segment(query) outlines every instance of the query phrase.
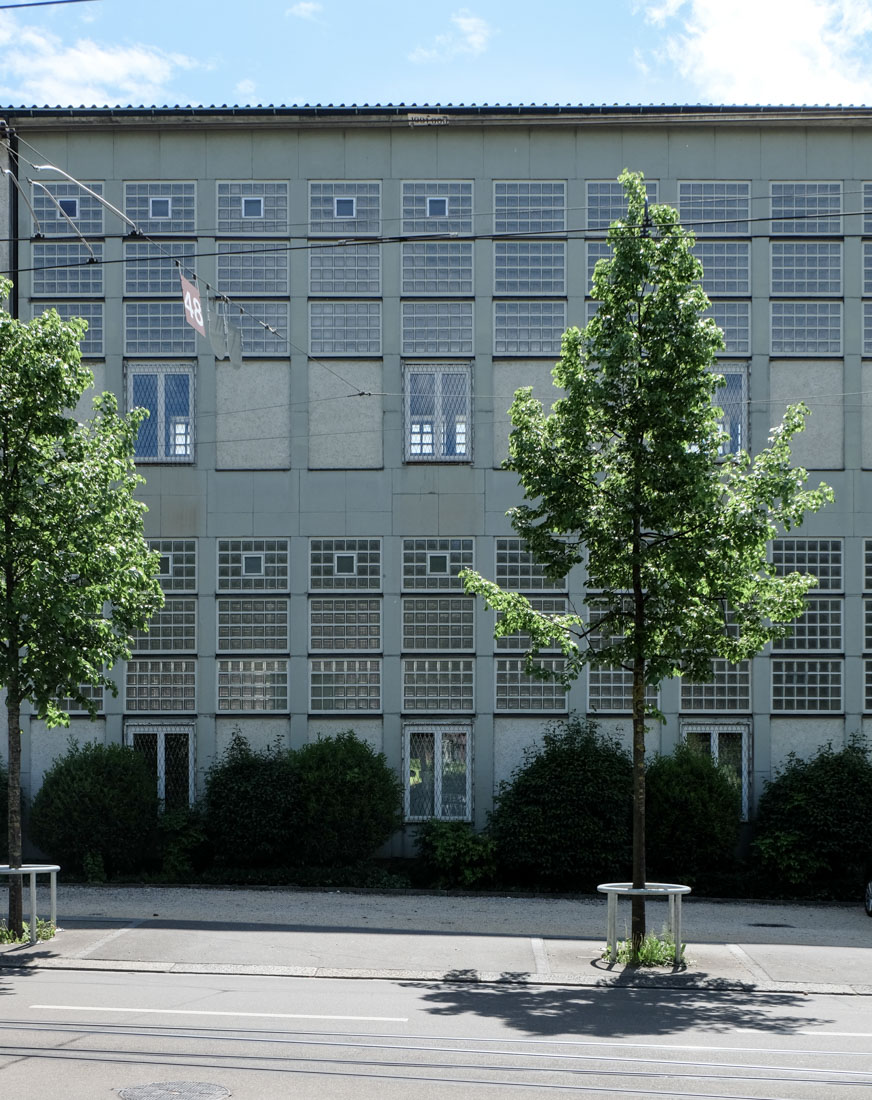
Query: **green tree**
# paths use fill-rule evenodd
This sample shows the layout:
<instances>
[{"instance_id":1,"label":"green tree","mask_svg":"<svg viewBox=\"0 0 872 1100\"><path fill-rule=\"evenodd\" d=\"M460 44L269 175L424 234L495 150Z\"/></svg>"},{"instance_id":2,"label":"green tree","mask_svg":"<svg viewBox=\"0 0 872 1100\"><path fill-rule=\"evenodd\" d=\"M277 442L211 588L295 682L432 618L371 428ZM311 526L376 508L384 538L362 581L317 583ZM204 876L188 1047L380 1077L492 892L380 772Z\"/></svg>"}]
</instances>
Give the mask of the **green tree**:
<instances>
[{"instance_id":1,"label":"green tree","mask_svg":"<svg viewBox=\"0 0 872 1100\"><path fill-rule=\"evenodd\" d=\"M642 176L626 172L620 177L627 197L627 215L609 228L610 258L598 261L593 278L593 298L601 304L584 331L565 332L553 382L565 392L548 414L527 389L517 391L510 413L513 426L506 468L517 472L528 503L510 510L511 524L554 578L580 565L588 592L597 593L586 614L542 614L525 599L469 572L465 585L499 611L498 634L526 631L533 641L527 668L535 669L535 653L557 636L566 659L565 679L575 678L584 665L622 667L632 672L633 786L633 885L645 882L645 758L646 688L677 674L708 680L712 659L746 660L772 638L788 633L815 578L797 573L777 578L766 558L767 541L832 499L830 488L805 489L805 472L790 465L790 440L805 422L803 406L788 408L783 424L772 431L768 447L751 460L745 453L723 456L724 437L712 400L724 379L709 369L723 338L714 321L701 317L709 303L699 283L703 271L674 208L648 205ZM633 899L632 938L636 950L646 932L644 899Z\"/></svg>"},{"instance_id":2,"label":"green tree","mask_svg":"<svg viewBox=\"0 0 872 1100\"><path fill-rule=\"evenodd\" d=\"M118 659L129 657L131 632L142 628L164 600L156 577L158 562L143 538L144 505L133 498L139 482L132 457L136 431L145 413L138 409L125 418L119 416L111 393L94 398L94 419L81 423L71 415L94 377L82 363L78 343L87 327L81 319L65 322L52 309L26 324L0 310L0 683L5 688L8 737L8 858L11 866L21 865L22 845L19 791L21 762L20 710L26 702L49 726L69 723L57 700L68 695L93 714L95 704L81 692L80 684L103 685L117 692L108 672ZM21 933L21 879L9 876L9 928ZM6 299L12 284L1 280L0 300Z\"/></svg>"}]
</instances>

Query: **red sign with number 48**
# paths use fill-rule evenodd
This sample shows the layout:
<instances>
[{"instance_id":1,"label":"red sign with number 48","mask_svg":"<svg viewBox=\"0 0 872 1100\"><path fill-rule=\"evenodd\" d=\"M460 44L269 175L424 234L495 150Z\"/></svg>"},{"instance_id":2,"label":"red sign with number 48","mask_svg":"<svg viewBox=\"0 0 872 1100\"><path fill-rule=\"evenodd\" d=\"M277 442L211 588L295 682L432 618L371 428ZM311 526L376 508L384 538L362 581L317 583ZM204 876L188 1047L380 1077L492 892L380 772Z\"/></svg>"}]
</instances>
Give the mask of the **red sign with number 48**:
<instances>
[{"instance_id":1,"label":"red sign with number 48","mask_svg":"<svg viewBox=\"0 0 872 1100\"><path fill-rule=\"evenodd\" d=\"M180 270L180 277L182 289L185 313L187 323L205 337L207 335L205 327L203 311L198 288L184 277Z\"/></svg>"}]
</instances>

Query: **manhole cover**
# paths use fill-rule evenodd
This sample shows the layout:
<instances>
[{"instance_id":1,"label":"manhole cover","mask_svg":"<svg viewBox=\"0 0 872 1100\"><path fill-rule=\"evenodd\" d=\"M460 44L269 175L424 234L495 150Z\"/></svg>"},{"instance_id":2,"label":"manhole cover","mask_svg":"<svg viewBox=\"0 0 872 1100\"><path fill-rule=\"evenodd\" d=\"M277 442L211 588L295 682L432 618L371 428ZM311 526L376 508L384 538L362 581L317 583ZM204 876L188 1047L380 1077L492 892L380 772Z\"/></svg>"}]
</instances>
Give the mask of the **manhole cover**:
<instances>
[{"instance_id":1,"label":"manhole cover","mask_svg":"<svg viewBox=\"0 0 872 1100\"><path fill-rule=\"evenodd\" d=\"M118 1090L122 1100L222 1100L232 1094L225 1087L207 1082L185 1081L175 1081L171 1082L161 1082L129 1087Z\"/></svg>"}]
</instances>

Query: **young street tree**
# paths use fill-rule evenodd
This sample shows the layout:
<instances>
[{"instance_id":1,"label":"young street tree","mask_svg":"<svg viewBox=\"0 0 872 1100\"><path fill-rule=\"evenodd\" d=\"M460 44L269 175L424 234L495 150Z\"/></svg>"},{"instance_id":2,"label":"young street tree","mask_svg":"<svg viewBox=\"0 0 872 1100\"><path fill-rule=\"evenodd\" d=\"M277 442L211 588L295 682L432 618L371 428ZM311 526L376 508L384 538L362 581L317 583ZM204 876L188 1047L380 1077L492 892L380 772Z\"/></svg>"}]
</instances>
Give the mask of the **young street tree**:
<instances>
[{"instance_id":1,"label":"young street tree","mask_svg":"<svg viewBox=\"0 0 872 1100\"><path fill-rule=\"evenodd\" d=\"M588 614L545 615L524 599L471 572L465 575L466 587L500 612L497 634L526 631L532 639L527 668L535 672L534 654L558 638L565 658L565 682L577 677L583 666L619 667L632 672L633 788L633 886L645 884L645 755L646 691L675 674L708 681L714 657L737 663L757 653L767 641L788 633L815 578L808 575L775 576L767 557L767 542L833 498L827 485L808 491L805 471L790 466L790 439L803 427L805 408L792 407L753 462L745 453L724 456L716 392L724 380L710 369L723 337L713 321L701 316L709 303L699 284L702 268L692 253L693 236L681 228L676 211L666 205L648 208L642 176L624 172L627 217L614 223L607 234L613 256L596 264L592 295L601 305L585 330L569 329L552 378L564 394L547 414L528 388L517 392L510 412L513 428L506 467L518 473L527 503L508 512L514 529L555 579L580 564L588 597ZM632 939L636 953L646 930L644 898L633 898Z\"/></svg>"},{"instance_id":2,"label":"young street tree","mask_svg":"<svg viewBox=\"0 0 872 1100\"><path fill-rule=\"evenodd\" d=\"M82 685L102 685L117 690L106 672L118 659L128 657L132 631L143 628L164 600L156 577L158 562L143 538L144 505L133 498L139 479L132 460L134 440L143 410L119 418L112 394L94 398L95 418L82 424L70 414L94 378L82 364L78 343L86 328L80 319L64 323L53 309L25 325L0 309L0 684L5 689L8 733L8 849L10 866L21 866L22 854L20 787L21 761L20 710L25 701L51 726L69 722L58 700L67 695L93 713L96 705L82 692ZM9 929L22 934L21 877L9 876ZM12 284L0 279L0 300L5 300Z\"/></svg>"}]
</instances>

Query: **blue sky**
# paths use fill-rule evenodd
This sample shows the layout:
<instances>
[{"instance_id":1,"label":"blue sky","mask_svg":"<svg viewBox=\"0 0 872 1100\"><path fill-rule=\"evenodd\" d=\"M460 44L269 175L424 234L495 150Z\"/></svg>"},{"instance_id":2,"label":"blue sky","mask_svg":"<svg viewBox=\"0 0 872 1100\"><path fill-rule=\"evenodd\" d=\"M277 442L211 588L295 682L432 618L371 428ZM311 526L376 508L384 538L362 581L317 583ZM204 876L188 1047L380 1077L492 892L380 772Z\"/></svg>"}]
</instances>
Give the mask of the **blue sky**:
<instances>
[{"instance_id":1,"label":"blue sky","mask_svg":"<svg viewBox=\"0 0 872 1100\"><path fill-rule=\"evenodd\" d=\"M872 104L872 0L544 0L538 4L513 0L414 3L349 0L251 0L229 4L216 0L94 0L0 12L0 104L18 105L415 103L419 104L814 103Z\"/></svg>"}]
</instances>

